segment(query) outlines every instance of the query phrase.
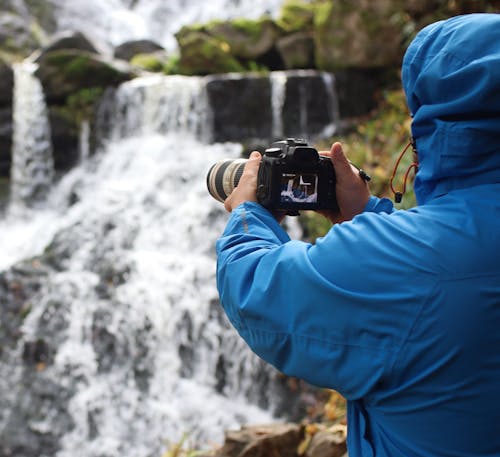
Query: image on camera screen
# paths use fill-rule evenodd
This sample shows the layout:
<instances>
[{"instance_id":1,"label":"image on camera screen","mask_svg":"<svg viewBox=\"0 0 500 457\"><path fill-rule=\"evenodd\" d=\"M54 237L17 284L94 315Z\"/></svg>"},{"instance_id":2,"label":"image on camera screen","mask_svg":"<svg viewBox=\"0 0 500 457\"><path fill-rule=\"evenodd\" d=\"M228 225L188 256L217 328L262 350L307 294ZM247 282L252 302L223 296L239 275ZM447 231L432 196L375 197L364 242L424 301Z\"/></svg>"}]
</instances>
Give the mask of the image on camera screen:
<instances>
[{"instance_id":1,"label":"image on camera screen","mask_svg":"<svg viewBox=\"0 0 500 457\"><path fill-rule=\"evenodd\" d=\"M280 199L281 203L288 203L292 202L305 203L317 203L318 189L317 190L318 182L318 175L315 173L283 173L281 179L281 197Z\"/></svg>"}]
</instances>

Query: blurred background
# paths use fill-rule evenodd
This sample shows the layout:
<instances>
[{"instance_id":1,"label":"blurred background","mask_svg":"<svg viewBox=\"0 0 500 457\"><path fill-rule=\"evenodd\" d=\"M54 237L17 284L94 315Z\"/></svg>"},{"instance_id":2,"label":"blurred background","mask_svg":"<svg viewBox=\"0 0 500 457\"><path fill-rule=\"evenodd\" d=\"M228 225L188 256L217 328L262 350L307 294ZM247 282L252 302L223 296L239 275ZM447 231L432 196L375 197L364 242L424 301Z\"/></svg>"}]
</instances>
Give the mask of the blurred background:
<instances>
[{"instance_id":1,"label":"blurred background","mask_svg":"<svg viewBox=\"0 0 500 457\"><path fill-rule=\"evenodd\" d=\"M166 457L204 455L233 456L268 455L271 442L283 456L332 457L345 454L345 405L340 395L285 377L247 350L221 311L215 286L215 241L223 229L228 214L206 191L205 176L211 165L222 158L247 157L252 149L263 151L272 141L301 136L318 149L328 149L333 141L341 141L350 159L372 175L372 193L393 198L388 185L395 161L410 138L410 120L401 86L400 67L405 48L421 28L434 21L472 12L500 12L500 1L460 0L251 0L0 0L0 372L0 456ZM328 230L329 223L313 213L305 212L284 222L292 237L312 242ZM395 179L398 189L412 156L407 154ZM399 208L408 208L416 204L410 185Z\"/></svg>"}]
</instances>

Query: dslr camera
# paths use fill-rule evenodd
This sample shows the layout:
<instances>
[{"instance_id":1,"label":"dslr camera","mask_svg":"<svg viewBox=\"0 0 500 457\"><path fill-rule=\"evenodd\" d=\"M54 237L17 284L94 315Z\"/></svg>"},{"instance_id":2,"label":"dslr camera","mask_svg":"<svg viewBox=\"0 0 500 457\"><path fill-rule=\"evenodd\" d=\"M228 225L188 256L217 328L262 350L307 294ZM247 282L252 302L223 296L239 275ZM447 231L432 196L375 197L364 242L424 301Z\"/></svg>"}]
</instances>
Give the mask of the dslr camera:
<instances>
[{"instance_id":1,"label":"dslr camera","mask_svg":"<svg viewBox=\"0 0 500 457\"><path fill-rule=\"evenodd\" d=\"M336 177L330 158L320 156L315 148L309 146L306 141L302 139L289 138L285 140L274 142L264 153L259 168L257 184L257 201L269 210L282 210L291 215L298 215L300 210L338 210L335 192ZM210 169L207 175L207 185L209 193L218 201L223 202L238 184L242 174L247 159L225 159L214 164Z\"/></svg>"}]
</instances>

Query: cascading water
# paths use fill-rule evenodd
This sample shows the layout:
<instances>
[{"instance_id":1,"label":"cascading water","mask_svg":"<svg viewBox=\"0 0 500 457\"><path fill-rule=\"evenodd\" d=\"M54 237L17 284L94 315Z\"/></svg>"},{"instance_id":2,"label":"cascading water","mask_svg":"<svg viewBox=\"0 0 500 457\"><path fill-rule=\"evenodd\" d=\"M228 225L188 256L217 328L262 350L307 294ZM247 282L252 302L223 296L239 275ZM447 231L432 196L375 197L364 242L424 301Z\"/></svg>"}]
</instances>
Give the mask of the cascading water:
<instances>
[{"instance_id":1,"label":"cascading water","mask_svg":"<svg viewBox=\"0 0 500 457\"><path fill-rule=\"evenodd\" d=\"M210 119L201 81L196 78L157 77L137 79L120 87L108 111L114 113L109 136L101 140L107 146L67 174L48 194L44 209L33 209L22 244L27 246L20 255L0 259L0 271L7 268L0 283L23 289L19 278L9 283L9 278L27 267L39 280L21 307L24 318L16 344L0 356L2 366L0 428L0 454L30 456L141 457L162 455L167 442L176 442L186 433L193 444L221 443L223 431L247 422L272 421L273 371L252 354L229 326L219 307L215 285L214 244L227 219L223 207L207 194L204 177L211 163L223 157L240 155L241 145L201 143ZM14 223L0 220L0 229L3 240L17 240ZM34 259L11 267L14 261L34 255Z\"/></svg>"},{"instance_id":2,"label":"cascading water","mask_svg":"<svg viewBox=\"0 0 500 457\"><path fill-rule=\"evenodd\" d=\"M212 0L208 2L197 0L136 0L132 1L120 0L88 0L84 2L77 0L52 0L58 11L58 28L63 29L80 30L100 43L115 46L125 41L133 39L153 39L168 49L173 49L176 45L174 35L184 24L205 23L214 19L226 19L238 17L257 18L265 13L276 17L283 0L255 0L251 2L245 2L238 0ZM93 20L89 21L90 16Z\"/></svg>"},{"instance_id":3,"label":"cascading water","mask_svg":"<svg viewBox=\"0 0 500 457\"><path fill-rule=\"evenodd\" d=\"M10 212L17 213L21 212L25 207L37 205L44 201L52 184L54 176L54 167L50 134L50 129L42 86L38 79L34 75L36 65L26 61L14 65L14 126L13 147L11 175Z\"/></svg>"}]
</instances>

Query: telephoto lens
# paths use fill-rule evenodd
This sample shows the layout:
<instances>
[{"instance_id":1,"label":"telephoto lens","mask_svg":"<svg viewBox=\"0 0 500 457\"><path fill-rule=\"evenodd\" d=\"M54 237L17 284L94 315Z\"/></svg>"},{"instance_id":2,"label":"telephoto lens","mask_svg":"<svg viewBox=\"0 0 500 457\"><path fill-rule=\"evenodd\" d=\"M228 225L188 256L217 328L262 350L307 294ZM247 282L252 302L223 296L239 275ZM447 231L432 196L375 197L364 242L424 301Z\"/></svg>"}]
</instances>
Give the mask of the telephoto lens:
<instances>
[{"instance_id":1,"label":"telephoto lens","mask_svg":"<svg viewBox=\"0 0 500 457\"><path fill-rule=\"evenodd\" d=\"M223 203L238 184L243 172L247 159L223 159L212 166L208 172L207 177L207 187L211 196L217 200Z\"/></svg>"}]
</instances>

